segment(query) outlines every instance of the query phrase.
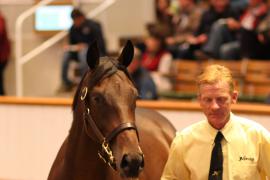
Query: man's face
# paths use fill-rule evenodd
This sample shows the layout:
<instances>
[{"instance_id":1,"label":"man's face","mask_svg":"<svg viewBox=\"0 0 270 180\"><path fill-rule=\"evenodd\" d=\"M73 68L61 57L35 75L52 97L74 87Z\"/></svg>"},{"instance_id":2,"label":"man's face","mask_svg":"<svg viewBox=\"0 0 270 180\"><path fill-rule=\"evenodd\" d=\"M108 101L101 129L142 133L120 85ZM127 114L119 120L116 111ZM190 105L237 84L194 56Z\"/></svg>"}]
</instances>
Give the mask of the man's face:
<instances>
[{"instance_id":1,"label":"man's face","mask_svg":"<svg viewBox=\"0 0 270 180\"><path fill-rule=\"evenodd\" d=\"M157 52L161 47L161 43L159 39L151 36L147 38L146 38L145 42L147 49L147 51L152 52Z\"/></svg>"},{"instance_id":2,"label":"man's face","mask_svg":"<svg viewBox=\"0 0 270 180\"><path fill-rule=\"evenodd\" d=\"M75 27L79 27L83 24L84 20L84 18L82 15L81 17L77 17L73 19L73 23Z\"/></svg>"},{"instance_id":3,"label":"man's face","mask_svg":"<svg viewBox=\"0 0 270 180\"><path fill-rule=\"evenodd\" d=\"M159 10L164 11L166 11L170 5L168 2L170 1L164 0L159 0L157 1Z\"/></svg>"},{"instance_id":4,"label":"man's face","mask_svg":"<svg viewBox=\"0 0 270 180\"><path fill-rule=\"evenodd\" d=\"M201 107L210 124L216 129L220 129L223 128L228 121L229 119L231 108L231 104L232 104L236 103L238 95L237 91L231 92L228 83L224 82L217 82L219 83L211 84L202 84L199 88L199 94L198 99Z\"/></svg>"},{"instance_id":5,"label":"man's face","mask_svg":"<svg viewBox=\"0 0 270 180\"><path fill-rule=\"evenodd\" d=\"M211 0L211 4L214 8L216 12L220 13L224 12L229 4L229 0Z\"/></svg>"},{"instance_id":6,"label":"man's face","mask_svg":"<svg viewBox=\"0 0 270 180\"><path fill-rule=\"evenodd\" d=\"M185 9L188 8L189 5L193 3L193 0L180 0L178 1L181 8L181 9Z\"/></svg>"}]
</instances>

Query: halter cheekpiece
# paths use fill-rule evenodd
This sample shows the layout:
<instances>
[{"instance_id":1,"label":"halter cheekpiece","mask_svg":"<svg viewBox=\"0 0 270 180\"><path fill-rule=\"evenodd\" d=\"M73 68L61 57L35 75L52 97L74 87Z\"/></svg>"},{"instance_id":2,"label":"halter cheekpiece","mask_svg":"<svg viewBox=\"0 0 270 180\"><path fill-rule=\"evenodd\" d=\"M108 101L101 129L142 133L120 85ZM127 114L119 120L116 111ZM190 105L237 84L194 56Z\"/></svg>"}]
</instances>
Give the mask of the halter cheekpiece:
<instances>
[{"instance_id":1,"label":"halter cheekpiece","mask_svg":"<svg viewBox=\"0 0 270 180\"><path fill-rule=\"evenodd\" d=\"M81 91L80 99L85 102L84 123L84 127L87 135L92 139L94 138L89 134L88 129L89 127L93 131L97 139L93 139L101 145L101 149L98 153L98 156L107 164L115 170L116 170L116 161L111 150L110 145L112 141L117 135L126 130L135 130L139 141L139 138L138 131L136 126L135 123L131 122L122 123L120 124L106 136L104 136L93 119L90 113L90 106L87 100L87 96L89 95L89 91L95 86L95 84L110 76L114 74L119 70L123 71L128 77L132 82L131 78L126 68L125 67L115 63L114 61L110 59L101 67L97 67L97 68L93 74L93 78L89 81L88 87L83 87Z\"/></svg>"}]
</instances>

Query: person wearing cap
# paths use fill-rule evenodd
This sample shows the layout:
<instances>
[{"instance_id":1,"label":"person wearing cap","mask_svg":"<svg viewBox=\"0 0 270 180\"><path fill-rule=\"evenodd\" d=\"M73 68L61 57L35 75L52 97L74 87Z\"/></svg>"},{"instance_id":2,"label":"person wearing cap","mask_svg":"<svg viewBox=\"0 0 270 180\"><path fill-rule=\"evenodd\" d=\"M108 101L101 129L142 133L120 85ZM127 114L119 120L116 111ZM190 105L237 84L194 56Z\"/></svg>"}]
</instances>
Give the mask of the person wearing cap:
<instances>
[{"instance_id":1,"label":"person wearing cap","mask_svg":"<svg viewBox=\"0 0 270 180\"><path fill-rule=\"evenodd\" d=\"M202 73L198 78L197 82L198 86L198 100L206 119L190 126L178 133L172 143L169 156L163 172L161 180L245 180L256 180L270 178L270 133L263 127L259 124L250 120L236 115L231 112L231 106L237 102L238 93L234 88L234 84L230 70L223 66L217 65L210 65L204 69Z\"/></svg>"}]
</instances>

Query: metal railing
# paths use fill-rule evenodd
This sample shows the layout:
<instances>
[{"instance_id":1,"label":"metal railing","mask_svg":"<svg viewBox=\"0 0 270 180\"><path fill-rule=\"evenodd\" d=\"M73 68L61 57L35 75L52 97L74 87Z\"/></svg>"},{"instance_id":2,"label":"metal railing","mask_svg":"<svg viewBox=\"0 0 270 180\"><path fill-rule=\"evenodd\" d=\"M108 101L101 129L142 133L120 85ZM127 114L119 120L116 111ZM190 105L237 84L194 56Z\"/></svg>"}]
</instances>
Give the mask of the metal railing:
<instances>
[{"instance_id":1,"label":"metal railing","mask_svg":"<svg viewBox=\"0 0 270 180\"><path fill-rule=\"evenodd\" d=\"M23 65L28 62L36 56L44 51L62 39L67 35L67 31L62 31L58 33L35 48L29 52L24 55L23 54L23 49L22 45L23 40L22 31L22 26L25 19L35 13L36 9L42 6L44 6L54 1L55 0L42 0L40 2L24 12L17 18L15 28L15 61L16 77L15 75L16 81L16 96L23 96ZM87 13L87 17L92 18L96 16L104 11L116 2L116 0L104 0L101 4L94 9L88 14Z\"/></svg>"}]
</instances>

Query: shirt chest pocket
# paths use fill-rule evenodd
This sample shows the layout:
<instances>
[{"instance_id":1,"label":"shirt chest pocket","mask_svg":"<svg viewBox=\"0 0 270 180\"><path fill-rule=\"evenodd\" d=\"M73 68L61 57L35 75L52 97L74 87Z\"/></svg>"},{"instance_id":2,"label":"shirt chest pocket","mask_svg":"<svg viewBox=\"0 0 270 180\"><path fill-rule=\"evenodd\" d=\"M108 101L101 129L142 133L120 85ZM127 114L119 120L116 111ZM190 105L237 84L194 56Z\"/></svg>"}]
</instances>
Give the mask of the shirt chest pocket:
<instances>
[{"instance_id":1,"label":"shirt chest pocket","mask_svg":"<svg viewBox=\"0 0 270 180\"><path fill-rule=\"evenodd\" d=\"M254 180L259 179L259 174L257 169L257 165L254 161L254 163L242 162L235 162L232 167L232 180Z\"/></svg>"}]
</instances>

